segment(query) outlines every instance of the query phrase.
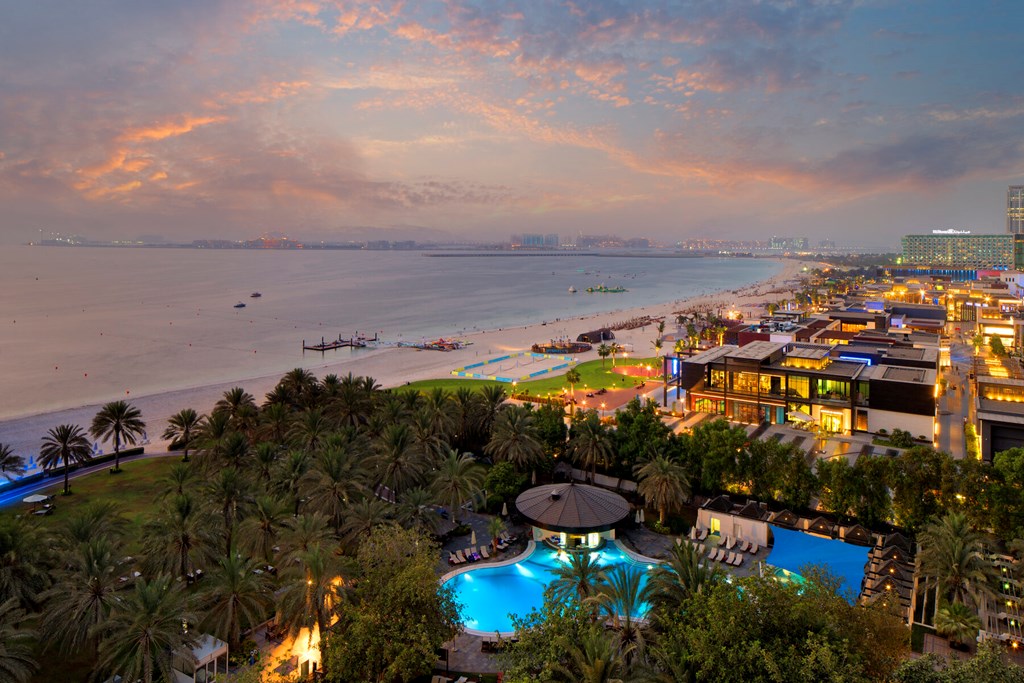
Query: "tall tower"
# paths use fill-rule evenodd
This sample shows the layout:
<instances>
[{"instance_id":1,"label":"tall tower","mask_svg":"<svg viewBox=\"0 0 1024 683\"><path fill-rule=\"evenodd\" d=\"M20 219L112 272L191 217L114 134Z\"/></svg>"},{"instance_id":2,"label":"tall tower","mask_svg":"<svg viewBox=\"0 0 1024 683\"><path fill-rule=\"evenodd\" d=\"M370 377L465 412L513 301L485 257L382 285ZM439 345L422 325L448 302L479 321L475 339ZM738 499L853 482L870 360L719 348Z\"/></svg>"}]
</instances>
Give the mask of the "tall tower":
<instances>
[{"instance_id":1,"label":"tall tower","mask_svg":"<svg viewBox=\"0 0 1024 683\"><path fill-rule=\"evenodd\" d=\"M1024 234L1024 185L1013 185L1008 187L1007 198L1007 217L1006 228L1008 233L1019 234Z\"/></svg>"}]
</instances>

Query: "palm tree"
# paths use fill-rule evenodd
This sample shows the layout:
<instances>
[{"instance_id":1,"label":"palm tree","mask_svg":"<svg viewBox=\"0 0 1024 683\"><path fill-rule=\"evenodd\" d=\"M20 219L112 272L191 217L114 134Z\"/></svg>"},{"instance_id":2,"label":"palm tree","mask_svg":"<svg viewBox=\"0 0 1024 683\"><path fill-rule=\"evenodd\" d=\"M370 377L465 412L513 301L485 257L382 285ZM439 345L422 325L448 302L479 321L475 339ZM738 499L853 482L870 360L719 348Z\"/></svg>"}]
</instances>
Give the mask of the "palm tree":
<instances>
[{"instance_id":1,"label":"palm tree","mask_svg":"<svg viewBox=\"0 0 1024 683\"><path fill-rule=\"evenodd\" d=\"M479 394L481 404L477 429L479 434L489 434L495 421L508 397L503 386L497 385L492 385L481 388Z\"/></svg>"},{"instance_id":2,"label":"palm tree","mask_svg":"<svg viewBox=\"0 0 1024 683\"><path fill-rule=\"evenodd\" d=\"M231 423L231 417L227 411L213 413L202 418L195 437L195 442L199 452L201 468L210 472L220 466L220 460L223 454L224 446L227 437L234 432Z\"/></svg>"},{"instance_id":3,"label":"palm tree","mask_svg":"<svg viewBox=\"0 0 1024 683\"><path fill-rule=\"evenodd\" d=\"M481 491L485 474L483 466L476 462L470 454L450 450L445 458L440 462L432 484L432 489L439 500L444 502L450 509L453 522L458 526L458 515L462 503Z\"/></svg>"},{"instance_id":4,"label":"palm tree","mask_svg":"<svg viewBox=\"0 0 1024 683\"><path fill-rule=\"evenodd\" d=\"M602 369L605 365L605 361L612 352L611 348L606 343L601 343L598 348L597 351L598 356L601 358L602 364Z\"/></svg>"},{"instance_id":5,"label":"palm tree","mask_svg":"<svg viewBox=\"0 0 1024 683\"><path fill-rule=\"evenodd\" d=\"M119 507L114 501L92 501L77 510L61 524L52 540L61 552L72 553L81 545L97 539L104 538L116 544L120 544L127 528L127 520L121 516Z\"/></svg>"},{"instance_id":6,"label":"palm tree","mask_svg":"<svg viewBox=\"0 0 1024 683\"><path fill-rule=\"evenodd\" d=\"M242 631L264 621L273 603L273 593L269 574L257 571L257 563L236 553L231 553L219 562L204 581L204 587L197 597L199 612L203 614L202 628L225 640L229 646L229 651L238 651Z\"/></svg>"},{"instance_id":7,"label":"palm tree","mask_svg":"<svg viewBox=\"0 0 1024 683\"><path fill-rule=\"evenodd\" d=\"M0 679L14 683L27 683L38 668L38 664L33 657L37 640L36 631L25 626L26 619L25 612L18 605L18 600L11 598L0 604Z\"/></svg>"},{"instance_id":8,"label":"palm tree","mask_svg":"<svg viewBox=\"0 0 1024 683\"><path fill-rule=\"evenodd\" d=\"M648 592L652 603L666 606L670 610L677 609L694 596L706 593L725 578L717 563L701 563L699 555L689 542L676 543L671 547L667 561L654 567L649 577Z\"/></svg>"},{"instance_id":9,"label":"palm tree","mask_svg":"<svg viewBox=\"0 0 1024 683\"><path fill-rule=\"evenodd\" d=\"M657 507L659 511L659 524L664 525L666 510L677 510L690 496L688 481L684 468L667 456L659 454L645 463L636 465L633 470L638 478L638 491L648 503Z\"/></svg>"},{"instance_id":10,"label":"palm tree","mask_svg":"<svg viewBox=\"0 0 1024 683\"><path fill-rule=\"evenodd\" d=\"M313 407L300 414L287 435L297 446L309 453L314 452L333 429L332 421L317 407Z\"/></svg>"},{"instance_id":11,"label":"palm tree","mask_svg":"<svg viewBox=\"0 0 1024 683\"><path fill-rule=\"evenodd\" d=\"M304 479L310 467L310 459L309 452L302 450L295 450L288 453L287 457L281 462L275 475L275 488L284 495L293 504L293 514L298 515L302 500L300 493Z\"/></svg>"},{"instance_id":12,"label":"palm tree","mask_svg":"<svg viewBox=\"0 0 1024 683\"><path fill-rule=\"evenodd\" d=\"M508 461L520 471L535 468L544 457L544 448L537 436L534 416L531 411L522 406L511 406L500 413L493 426L491 437L483 451L497 461Z\"/></svg>"},{"instance_id":13,"label":"palm tree","mask_svg":"<svg viewBox=\"0 0 1024 683\"><path fill-rule=\"evenodd\" d=\"M315 546L322 545L326 547L334 538L326 516L317 512L287 519L284 524L284 530L282 534L282 546L285 550L287 558L291 562Z\"/></svg>"},{"instance_id":14,"label":"palm tree","mask_svg":"<svg viewBox=\"0 0 1024 683\"><path fill-rule=\"evenodd\" d=\"M431 490L421 487L417 487L406 491L402 496L399 505L397 520L403 528L416 528L428 534L436 533L440 519L433 507L436 498Z\"/></svg>"},{"instance_id":15,"label":"palm tree","mask_svg":"<svg viewBox=\"0 0 1024 683\"><path fill-rule=\"evenodd\" d=\"M14 480L19 475L23 473L25 469L25 461L23 456L16 455L10 445L0 443L0 475L10 481Z\"/></svg>"},{"instance_id":16,"label":"palm tree","mask_svg":"<svg viewBox=\"0 0 1024 683\"><path fill-rule=\"evenodd\" d=\"M171 466L165 479L167 483L167 487L163 495L181 495L187 492L188 484L195 478L195 471L190 467L188 463L183 461L183 462L176 463Z\"/></svg>"},{"instance_id":17,"label":"palm tree","mask_svg":"<svg viewBox=\"0 0 1024 683\"><path fill-rule=\"evenodd\" d=\"M281 450L280 446L276 443L261 441L256 446L254 450L254 455L256 480L264 485L264 487L269 487Z\"/></svg>"},{"instance_id":18,"label":"palm tree","mask_svg":"<svg viewBox=\"0 0 1024 683\"><path fill-rule=\"evenodd\" d=\"M225 554L230 553L234 543L235 526L239 516L239 509L247 502L250 486L244 475L235 468L229 467L220 471L214 480L209 482L206 488L206 493L213 504L220 508L224 530Z\"/></svg>"},{"instance_id":19,"label":"palm tree","mask_svg":"<svg viewBox=\"0 0 1024 683\"><path fill-rule=\"evenodd\" d=\"M566 653L568 661L555 663L553 669L557 680L563 680L572 683L625 683L632 680L628 658L632 654L632 649L621 650L616 640L606 632L596 627L592 627L584 632L578 641L569 639L563 636L560 640L560 650Z\"/></svg>"},{"instance_id":20,"label":"palm tree","mask_svg":"<svg viewBox=\"0 0 1024 683\"><path fill-rule=\"evenodd\" d=\"M569 384L571 396L570 403L570 414L573 415L575 408L575 385L581 381L581 377L579 371L573 368L566 372L565 377L566 382Z\"/></svg>"},{"instance_id":21,"label":"palm tree","mask_svg":"<svg viewBox=\"0 0 1024 683\"><path fill-rule=\"evenodd\" d=\"M645 623L641 618L643 608L648 596L647 591L641 586L643 573L638 569L629 565L621 565L605 573L606 583L598 587L597 594L590 598L611 621L613 630L618 634L619 648L624 652L628 652L627 661L635 654L643 653L645 641L644 634Z\"/></svg>"},{"instance_id":22,"label":"palm tree","mask_svg":"<svg viewBox=\"0 0 1024 683\"><path fill-rule=\"evenodd\" d=\"M282 587L278 592L278 607L293 637L303 628L309 629L311 641L314 627L322 634L326 633L326 628L333 622L335 614L343 600L346 586L337 556L315 544L309 550L299 554L297 563L291 565L282 578Z\"/></svg>"},{"instance_id":23,"label":"palm tree","mask_svg":"<svg viewBox=\"0 0 1024 683\"><path fill-rule=\"evenodd\" d=\"M102 439L113 438L115 463L112 473L120 472L119 462L120 448L122 442L134 446L137 442L138 437L144 432L146 424L141 418L141 410L123 400L117 400L104 405L93 419L90 431L93 438Z\"/></svg>"},{"instance_id":24,"label":"palm tree","mask_svg":"<svg viewBox=\"0 0 1024 683\"><path fill-rule=\"evenodd\" d=\"M397 493L418 481L421 473L421 463L415 456L411 432L406 425L394 424L386 428L377 444L377 455L371 460L375 466L375 483L387 486Z\"/></svg>"},{"instance_id":25,"label":"palm tree","mask_svg":"<svg viewBox=\"0 0 1024 683\"><path fill-rule=\"evenodd\" d=\"M319 455L313 467L305 476L301 486L306 502L307 509L320 512L329 518L333 527L338 531L343 523L345 513L352 499L367 494L366 471L353 451L332 447L324 449Z\"/></svg>"},{"instance_id":26,"label":"palm tree","mask_svg":"<svg viewBox=\"0 0 1024 683\"><path fill-rule=\"evenodd\" d=\"M104 639L100 647L100 656L97 669L111 675L118 674L126 681L141 681L145 683L173 680L171 662L173 654L193 645L195 640L182 630L183 623L194 623L196 619L187 606L180 589L167 575L159 575L149 582L141 578L135 582L134 591L121 595L104 626Z\"/></svg>"},{"instance_id":27,"label":"palm tree","mask_svg":"<svg viewBox=\"0 0 1024 683\"><path fill-rule=\"evenodd\" d=\"M612 455L612 442L596 411L591 410L586 413L583 419L577 422L573 427L568 449L573 460L583 469L589 468L591 472L591 482L596 474L596 468L599 463L606 466Z\"/></svg>"},{"instance_id":28,"label":"palm tree","mask_svg":"<svg viewBox=\"0 0 1024 683\"><path fill-rule=\"evenodd\" d=\"M388 520L393 510L393 506L373 496L368 496L353 504L350 508L346 520L341 529L341 533L346 544L351 547L357 546L361 537L368 535L372 529Z\"/></svg>"},{"instance_id":29,"label":"palm tree","mask_svg":"<svg viewBox=\"0 0 1024 683\"><path fill-rule=\"evenodd\" d=\"M355 377L350 373L345 377L341 378L336 399L331 403L336 417L344 425L349 425L355 427L366 423L373 411L373 391L369 391L362 378Z\"/></svg>"},{"instance_id":30,"label":"palm tree","mask_svg":"<svg viewBox=\"0 0 1024 683\"><path fill-rule=\"evenodd\" d=\"M275 555L274 548L278 546L288 513L288 506L281 500L269 495L260 495L254 500L252 513L239 523L238 538L240 546L253 557L259 559L266 564L273 564Z\"/></svg>"},{"instance_id":31,"label":"palm tree","mask_svg":"<svg viewBox=\"0 0 1024 683\"><path fill-rule=\"evenodd\" d=\"M497 546L501 535L506 529L504 521L498 516L493 516L488 522L488 532L491 537L491 545L493 551L497 551Z\"/></svg>"},{"instance_id":32,"label":"palm tree","mask_svg":"<svg viewBox=\"0 0 1024 683\"><path fill-rule=\"evenodd\" d=\"M228 415L232 422L236 421L241 411L246 407L256 408L255 398L241 387L236 386L224 392L222 398L218 400L214 407L214 413L224 413Z\"/></svg>"},{"instance_id":33,"label":"palm tree","mask_svg":"<svg viewBox=\"0 0 1024 683\"><path fill-rule=\"evenodd\" d=\"M971 608L961 602L952 602L941 605L935 614L935 628L939 635L946 637L953 643L965 644L975 639L982 625L981 621Z\"/></svg>"},{"instance_id":34,"label":"palm tree","mask_svg":"<svg viewBox=\"0 0 1024 683\"><path fill-rule=\"evenodd\" d=\"M69 651L76 650L90 640L98 647L97 633L105 622L118 599L117 589L121 588L119 577L124 569L119 550L106 537L99 537L73 548L59 570L57 583L41 596L49 603L41 621L47 628L49 642Z\"/></svg>"},{"instance_id":35,"label":"palm tree","mask_svg":"<svg viewBox=\"0 0 1024 683\"><path fill-rule=\"evenodd\" d=\"M292 411L286 403L268 403L260 410L260 422L262 426L259 431L262 437L268 440L267 446L278 447L284 444L292 421ZM266 442L260 442L257 447L262 446Z\"/></svg>"},{"instance_id":36,"label":"palm tree","mask_svg":"<svg viewBox=\"0 0 1024 683\"><path fill-rule=\"evenodd\" d=\"M964 603L970 598L979 604L982 597L993 596L998 575L993 563L987 559L982 535L972 529L965 513L954 512L937 521L928 524L918 536L921 549L916 558L919 575L924 578L927 586L938 588L940 599Z\"/></svg>"},{"instance_id":37,"label":"palm tree","mask_svg":"<svg viewBox=\"0 0 1024 683\"><path fill-rule=\"evenodd\" d=\"M54 468L63 462L64 466L64 495L70 495L69 476L69 469L71 464L82 464L90 461L92 451L84 430L79 425L64 424L49 430L47 436L43 438L42 446L40 450L39 464L46 470Z\"/></svg>"},{"instance_id":38,"label":"palm tree","mask_svg":"<svg viewBox=\"0 0 1024 683\"><path fill-rule=\"evenodd\" d=\"M144 525L143 548L145 552L147 568L153 571L167 573L183 580L209 562L216 553L216 538L211 528L214 521L211 515L195 502L190 494L184 493L167 501L155 517Z\"/></svg>"},{"instance_id":39,"label":"palm tree","mask_svg":"<svg viewBox=\"0 0 1024 683\"><path fill-rule=\"evenodd\" d=\"M10 516L0 521L0 604L13 599L21 606L27 609L35 609L39 593L49 585L50 577L46 569L50 564L47 557L49 550L48 546L39 542L43 535L38 526L20 517Z\"/></svg>"},{"instance_id":40,"label":"palm tree","mask_svg":"<svg viewBox=\"0 0 1024 683\"><path fill-rule=\"evenodd\" d=\"M569 553L568 558L568 564L560 564L552 569L552 573L556 578L550 585L551 594L553 599L558 602L564 602L570 600L575 600L580 604L592 604L583 602L597 594L599 588L606 583L606 576L604 571L591 553Z\"/></svg>"}]
</instances>

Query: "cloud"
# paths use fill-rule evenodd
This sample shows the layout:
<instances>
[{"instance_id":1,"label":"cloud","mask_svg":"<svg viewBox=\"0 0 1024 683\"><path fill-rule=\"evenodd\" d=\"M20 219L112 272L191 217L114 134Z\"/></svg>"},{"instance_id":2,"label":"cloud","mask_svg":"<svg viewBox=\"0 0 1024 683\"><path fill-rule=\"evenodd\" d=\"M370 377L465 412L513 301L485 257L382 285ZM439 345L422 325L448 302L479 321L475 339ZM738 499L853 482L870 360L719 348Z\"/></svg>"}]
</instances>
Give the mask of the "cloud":
<instances>
[{"instance_id":1,"label":"cloud","mask_svg":"<svg viewBox=\"0 0 1024 683\"><path fill-rule=\"evenodd\" d=\"M120 141L131 142L155 141L186 134L199 127L227 121L227 117L221 116L193 116L185 115L151 125L127 130L119 136Z\"/></svg>"}]
</instances>

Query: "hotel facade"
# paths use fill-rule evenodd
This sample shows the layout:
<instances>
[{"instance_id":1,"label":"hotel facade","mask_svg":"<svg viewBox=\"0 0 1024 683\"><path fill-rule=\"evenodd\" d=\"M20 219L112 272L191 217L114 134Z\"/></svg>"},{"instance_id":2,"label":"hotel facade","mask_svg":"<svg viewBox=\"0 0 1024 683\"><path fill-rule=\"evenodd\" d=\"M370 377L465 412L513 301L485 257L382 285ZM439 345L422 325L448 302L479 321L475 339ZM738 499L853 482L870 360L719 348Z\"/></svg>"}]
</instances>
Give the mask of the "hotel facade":
<instances>
[{"instance_id":1,"label":"hotel facade","mask_svg":"<svg viewBox=\"0 0 1024 683\"><path fill-rule=\"evenodd\" d=\"M979 269L1008 270L1024 268L1024 234L972 234L968 231L934 231L930 234L905 235L902 239L902 254L901 265L952 269L975 270Z\"/></svg>"},{"instance_id":2,"label":"hotel facade","mask_svg":"<svg viewBox=\"0 0 1024 683\"><path fill-rule=\"evenodd\" d=\"M712 348L688 358L672 358L670 377L686 410L717 414L734 421L754 424L815 423L826 432L841 434L899 429L931 439L934 432L935 396L939 353L936 349L877 347L856 344L838 345L755 341L741 347L728 345Z\"/></svg>"}]
</instances>

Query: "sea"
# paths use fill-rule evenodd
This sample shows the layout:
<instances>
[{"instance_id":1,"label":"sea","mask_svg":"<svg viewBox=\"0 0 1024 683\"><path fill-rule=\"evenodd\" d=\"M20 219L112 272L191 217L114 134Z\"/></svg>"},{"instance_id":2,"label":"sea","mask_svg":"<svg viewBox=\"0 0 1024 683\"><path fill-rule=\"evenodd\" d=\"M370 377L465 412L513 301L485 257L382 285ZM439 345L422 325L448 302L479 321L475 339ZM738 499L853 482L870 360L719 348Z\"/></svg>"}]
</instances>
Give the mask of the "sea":
<instances>
[{"instance_id":1,"label":"sea","mask_svg":"<svg viewBox=\"0 0 1024 683\"><path fill-rule=\"evenodd\" d=\"M123 398L257 377L323 364L322 354L302 350L302 344L365 334L392 343L455 337L473 332L658 304L721 290L730 290L772 277L783 267L775 260L582 255L506 256L462 254L440 258L435 251L251 250L13 246L0 249L0 369L4 383L0 396L0 421ZM587 294L586 287L625 287L623 293ZM330 352L357 355L359 350Z\"/></svg>"}]
</instances>

